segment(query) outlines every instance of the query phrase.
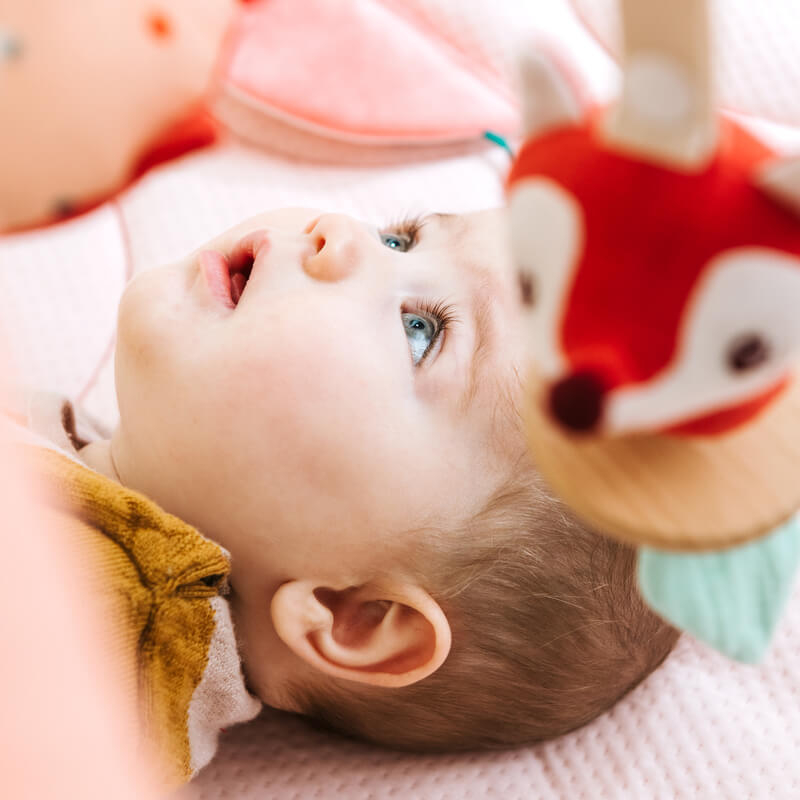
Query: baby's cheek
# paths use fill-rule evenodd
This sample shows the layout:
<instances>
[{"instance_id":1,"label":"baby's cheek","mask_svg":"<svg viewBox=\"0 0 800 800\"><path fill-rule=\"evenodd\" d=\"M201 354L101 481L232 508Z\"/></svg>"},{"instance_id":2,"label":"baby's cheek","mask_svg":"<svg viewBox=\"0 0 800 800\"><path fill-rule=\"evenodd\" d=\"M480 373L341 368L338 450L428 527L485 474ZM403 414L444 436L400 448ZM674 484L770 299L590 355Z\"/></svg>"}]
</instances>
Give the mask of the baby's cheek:
<instances>
[{"instance_id":1,"label":"baby's cheek","mask_svg":"<svg viewBox=\"0 0 800 800\"><path fill-rule=\"evenodd\" d=\"M159 364L164 354L164 337L159 335L158 312L158 302L154 303L154 281L151 273L145 272L136 277L126 288L120 302L117 321L117 340L115 357L117 373L143 375L148 375Z\"/></svg>"},{"instance_id":2,"label":"baby's cheek","mask_svg":"<svg viewBox=\"0 0 800 800\"><path fill-rule=\"evenodd\" d=\"M370 338L368 332L359 328L356 315L345 310L339 312L325 303L293 305L290 298L264 311L258 310L257 319L244 319L240 329L233 331L229 361L235 366L236 380L253 392L266 395L276 403L281 396L295 403L305 398L315 404L311 417L357 407L362 396L371 391L375 383L381 381L381 365L373 351L377 349L363 340Z\"/></svg>"},{"instance_id":3,"label":"baby's cheek","mask_svg":"<svg viewBox=\"0 0 800 800\"><path fill-rule=\"evenodd\" d=\"M179 265L143 271L126 286L120 302L117 321L117 357L133 358L139 367L149 370L157 369L168 359L173 360L182 353L182 348L191 348L194 334L187 318L189 307L182 273Z\"/></svg>"}]
</instances>

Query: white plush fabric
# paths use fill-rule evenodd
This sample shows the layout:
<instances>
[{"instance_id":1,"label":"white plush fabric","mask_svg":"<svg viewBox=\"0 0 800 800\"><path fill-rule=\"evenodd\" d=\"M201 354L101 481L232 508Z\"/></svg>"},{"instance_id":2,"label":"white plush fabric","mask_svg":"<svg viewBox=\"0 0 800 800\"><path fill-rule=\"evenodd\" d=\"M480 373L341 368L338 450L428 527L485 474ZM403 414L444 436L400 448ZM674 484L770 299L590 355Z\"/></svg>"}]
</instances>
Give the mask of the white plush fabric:
<instances>
[{"instance_id":1,"label":"white plush fabric","mask_svg":"<svg viewBox=\"0 0 800 800\"><path fill-rule=\"evenodd\" d=\"M800 60L796 51L800 38L800 5L794 0L767 0L761 3L750 0L711 0L710 5L713 34L715 39L714 64L715 83L720 103L732 110L763 116L779 122L800 124ZM607 45L617 53L621 50L622 33L617 10L619 0L570 0L577 12Z\"/></svg>"},{"instance_id":2,"label":"white plush fabric","mask_svg":"<svg viewBox=\"0 0 800 800\"><path fill-rule=\"evenodd\" d=\"M558 798L595 800L599 798L721 798L800 798L800 592L796 591L771 653L761 668L735 665L685 637L663 667L607 714L582 730L545 745L504 753L425 757L386 752L313 730L300 720L271 712L224 735L220 755L183 794L188 797L253 799L440 800ZM424 210L459 211L502 204L507 156L499 149L480 155L389 168L351 169L305 165L229 143L156 170L113 203L75 222L0 240L0 328L23 384L70 395L107 425L116 420L112 360L115 308L125 282L137 271L176 259L241 219L274 206L309 205L382 221ZM536 26L571 55L594 95L608 98L616 82L614 65L571 15L567 0L429 0L431 8L510 71L514 43ZM765 127L775 142L796 146L796 133Z\"/></svg>"}]
</instances>

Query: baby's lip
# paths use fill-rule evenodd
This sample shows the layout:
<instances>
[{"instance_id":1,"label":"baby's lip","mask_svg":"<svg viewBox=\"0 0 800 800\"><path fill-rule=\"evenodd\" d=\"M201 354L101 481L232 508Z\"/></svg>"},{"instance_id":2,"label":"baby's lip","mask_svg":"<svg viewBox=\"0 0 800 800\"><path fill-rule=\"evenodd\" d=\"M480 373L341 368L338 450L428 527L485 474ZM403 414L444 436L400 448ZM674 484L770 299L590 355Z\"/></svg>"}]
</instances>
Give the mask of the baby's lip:
<instances>
[{"instance_id":1,"label":"baby's lip","mask_svg":"<svg viewBox=\"0 0 800 800\"><path fill-rule=\"evenodd\" d=\"M211 250L201 251L198 256L198 263L206 284L213 298L222 306L232 310L237 307L258 260L268 250L269 238L266 230L258 230L249 233L240 239L228 253Z\"/></svg>"}]
</instances>

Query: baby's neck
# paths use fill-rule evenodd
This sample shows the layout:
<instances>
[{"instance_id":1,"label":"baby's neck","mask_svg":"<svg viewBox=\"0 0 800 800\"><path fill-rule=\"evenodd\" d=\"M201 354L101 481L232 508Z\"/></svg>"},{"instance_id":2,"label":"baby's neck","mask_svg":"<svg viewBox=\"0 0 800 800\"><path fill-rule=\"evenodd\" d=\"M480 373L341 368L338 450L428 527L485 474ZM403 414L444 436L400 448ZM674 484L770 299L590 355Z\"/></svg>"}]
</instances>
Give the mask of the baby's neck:
<instances>
[{"instance_id":1,"label":"baby's neck","mask_svg":"<svg viewBox=\"0 0 800 800\"><path fill-rule=\"evenodd\" d=\"M115 466L111 449L111 440L94 440L80 449L79 454L80 458L87 466L119 483L122 483Z\"/></svg>"}]
</instances>

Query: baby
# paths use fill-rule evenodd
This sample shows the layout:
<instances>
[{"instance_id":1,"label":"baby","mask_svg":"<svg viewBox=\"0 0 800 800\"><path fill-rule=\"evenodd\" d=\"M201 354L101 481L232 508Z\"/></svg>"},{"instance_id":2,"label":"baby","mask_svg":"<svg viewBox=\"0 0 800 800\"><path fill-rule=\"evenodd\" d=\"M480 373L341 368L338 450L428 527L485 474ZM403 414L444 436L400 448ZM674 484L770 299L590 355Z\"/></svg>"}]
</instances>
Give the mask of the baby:
<instances>
[{"instance_id":1,"label":"baby","mask_svg":"<svg viewBox=\"0 0 800 800\"><path fill-rule=\"evenodd\" d=\"M229 551L232 563L230 604L248 686L268 705L314 717L338 730L390 746L423 751L507 747L554 737L592 720L643 679L666 657L678 634L646 608L635 592L633 551L585 529L544 487L526 453L519 415L521 344L516 331L519 303L501 209L457 216L438 214L379 229L342 215L291 209L266 213L240 225L176 264L141 273L124 292L119 314L116 374L120 421L111 438L82 445L79 456L88 466L149 498Z\"/></svg>"}]
</instances>

